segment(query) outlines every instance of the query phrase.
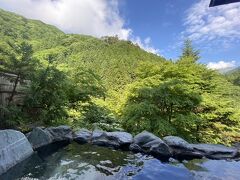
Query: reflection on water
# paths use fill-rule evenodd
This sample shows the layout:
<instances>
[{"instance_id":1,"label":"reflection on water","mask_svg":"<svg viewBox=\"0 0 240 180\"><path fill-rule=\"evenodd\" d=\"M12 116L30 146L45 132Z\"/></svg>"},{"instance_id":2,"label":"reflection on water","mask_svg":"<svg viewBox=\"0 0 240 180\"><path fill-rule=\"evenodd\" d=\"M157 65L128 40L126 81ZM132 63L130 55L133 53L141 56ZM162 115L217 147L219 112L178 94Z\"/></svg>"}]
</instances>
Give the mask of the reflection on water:
<instances>
[{"instance_id":1,"label":"reflection on water","mask_svg":"<svg viewBox=\"0 0 240 180\"><path fill-rule=\"evenodd\" d=\"M240 180L240 162L234 161L216 160L205 160L201 163L199 163L199 166L205 171L193 171L193 173L195 177L195 179L200 180L204 179L219 180L219 179L224 180Z\"/></svg>"},{"instance_id":2,"label":"reflection on water","mask_svg":"<svg viewBox=\"0 0 240 180\"><path fill-rule=\"evenodd\" d=\"M240 176L240 162L215 161L213 160L197 160L181 163L163 163L153 157L139 154L133 154L130 152L119 151L90 145L79 145L74 143L54 153L46 156L35 154L25 161L16 167L15 167L2 176L0 176L0 180L7 180L16 179L25 180L32 179L47 180L45 179L54 180L76 180L80 179L83 180L99 180L118 179L123 180L127 179L140 180L162 179L173 180L210 179L222 179L237 180Z\"/></svg>"}]
</instances>

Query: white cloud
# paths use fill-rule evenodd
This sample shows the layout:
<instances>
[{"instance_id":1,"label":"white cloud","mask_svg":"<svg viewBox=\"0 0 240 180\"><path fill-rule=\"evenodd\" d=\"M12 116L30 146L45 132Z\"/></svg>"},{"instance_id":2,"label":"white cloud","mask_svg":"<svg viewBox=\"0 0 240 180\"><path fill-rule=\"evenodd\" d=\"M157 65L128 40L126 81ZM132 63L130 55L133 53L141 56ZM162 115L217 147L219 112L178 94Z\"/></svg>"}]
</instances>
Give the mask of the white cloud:
<instances>
[{"instance_id":1,"label":"white cloud","mask_svg":"<svg viewBox=\"0 0 240 180\"><path fill-rule=\"evenodd\" d=\"M149 52L153 53L158 54L159 50L152 47L150 38L146 38L143 42L139 37L134 37L132 29L124 27L125 23L124 19L120 16L119 11L119 0L0 0L0 7L10 11L15 12L24 16L28 18L40 20L46 23L51 24L56 26L62 30L67 33L71 33L91 35L97 37L118 35L119 39L130 40L139 45L143 49Z\"/></svg>"},{"instance_id":2,"label":"white cloud","mask_svg":"<svg viewBox=\"0 0 240 180\"><path fill-rule=\"evenodd\" d=\"M191 7L187 12L187 16L185 20L186 31L183 34L191 39L195 41L201 42L205 42L221 40L226 40L223 42L232 42L240 39L240 4L238 3L231 4L222 6L214 7L209 8L209 0L200 0Z\"/></svg>"},{"instance_id":3,"label":"white cloud","mask_svg":"<svg viewBox=\"0 0 240 180\"><path fill-rule=\"evenodd\" d=\"M217 70L232 69L236 67L237 65L236 66L236 61L224 62L226 61L221 61L217 62L209 62L207 66L209 69Z\"/></svg>"},{"instance_id":4,"label":"white cloud","mask_svg":"<svg viewBox=\"0 0 240 180\"><path fill-rule=\"evenodd\" d=\"M124 20L120 17L118 9L118 0L1 0L0 6L7 10L9 10L23 15L28 18L37 19L49 24L55 25L62 30L69 33L75 33L91 35L98 37L108 35L118 35L122 39L128 39L132 29L124 28Z\"/></svg>"},{"instance_id":5,"label":"white cloud","mask_svg":"<svg viewBox=\"0 0 240 180\"><path fill-rule=\"evenodd\" d=\"M152 44L151 39L152 38L148 37L142 41L140 37L136 36L138 37L135 37L131 38L131 40L132 42L137 44L141 48L148 52L159 55L160 51L160 50L153 47Z\"/></svg>"}]
</instances>

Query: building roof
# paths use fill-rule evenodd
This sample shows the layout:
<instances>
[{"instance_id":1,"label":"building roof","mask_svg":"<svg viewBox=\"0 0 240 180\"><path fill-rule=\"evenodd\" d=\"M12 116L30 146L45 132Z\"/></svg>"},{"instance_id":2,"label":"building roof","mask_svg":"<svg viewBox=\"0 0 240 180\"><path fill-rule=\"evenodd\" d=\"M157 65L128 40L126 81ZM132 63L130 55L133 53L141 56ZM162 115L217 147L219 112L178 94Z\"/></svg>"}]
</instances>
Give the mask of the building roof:
<instances>
[{"instance_id":1,"label":"building roof","mask_svg":"<svg viewBox=\"0 0 240 180\"><path fill-rule=\"evenodd\" d=\"M240 2L240 0L211 0L210 5L208 6L212 7L220 5L228 4L233 3Z\"/></svg>"}]
</instances>

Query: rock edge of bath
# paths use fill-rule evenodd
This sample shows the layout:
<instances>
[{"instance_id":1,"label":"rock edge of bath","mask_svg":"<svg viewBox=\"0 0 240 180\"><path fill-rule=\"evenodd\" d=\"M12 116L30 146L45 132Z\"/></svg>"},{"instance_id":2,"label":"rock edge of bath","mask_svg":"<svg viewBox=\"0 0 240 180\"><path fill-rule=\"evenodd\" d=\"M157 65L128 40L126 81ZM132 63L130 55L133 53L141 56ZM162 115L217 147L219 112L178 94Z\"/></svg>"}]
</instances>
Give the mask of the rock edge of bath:
<instances>
[{"instance_id":1,"label":"rock edge of bath","mask_svg":"<svg viewBox=\"0 0 240 180\"><path fill-rule=\"evenodd\" d=\"M32 155L34 151L39 151L43 148L55 143L61 143L65 145L74 141L80 144L88 143L94 145L129 151L151 155L159 159L168 161L170 157L179 160L188 160L200 158L205 158L221 160L222 159L236 159L240 157L240 152L238 148L234 147L229 147L218 144L191 144L179 137L175 136L167 136L162 138L162 139L147 131L142 132L133 137L130 133L117 131L113 132L107 132L99 130L90 131L86 129L81 129L75 132L68 126L60 126L56 127L52 127L46 128L36 127L29 133L25 135L18 131L12 130L0 130L0 175L4 173L14 166Z\"/></svg>"}]
</instances>

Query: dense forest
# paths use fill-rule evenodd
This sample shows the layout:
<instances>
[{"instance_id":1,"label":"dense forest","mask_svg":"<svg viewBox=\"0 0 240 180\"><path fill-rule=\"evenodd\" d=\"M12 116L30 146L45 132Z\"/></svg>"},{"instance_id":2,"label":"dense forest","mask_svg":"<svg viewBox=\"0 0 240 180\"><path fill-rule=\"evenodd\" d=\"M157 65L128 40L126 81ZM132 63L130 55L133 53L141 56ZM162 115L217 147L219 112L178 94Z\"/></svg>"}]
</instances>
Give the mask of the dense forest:
<instances>
[{"instance_id":1,"label":"dense forest","mask_svg":"<svg viewBox=\"0 0 240 180\"><path fill-rule=\"evenodd\" d=\"M76 128L85 127L90 129L99 128L106 130L125 130L132 133L138 133L144 130L148 130L160 136L173 135L178 135L192 142L203 142L229 144L240 141L240 71L236 70L223 75L216 71L211 70L199 62L200 52L192 47L191 41L186 40L178 60L174 61L146 52L132 42L120 40L116 37L108 37L96 38L89 36L70 34L66 34L54 27L35 20L30 20L6 11L0 10L0 69L2 73L12 73L17 76L11 80L16 87L19 83L25 84L22 89L24 93L23 104L17 105L13 100L16 93L16 88L14 88L5 106L1 105L0 128L16 128L26 132L35 126L48 126L62 124L66 124Z\"/></svg>"}]
</instances>

